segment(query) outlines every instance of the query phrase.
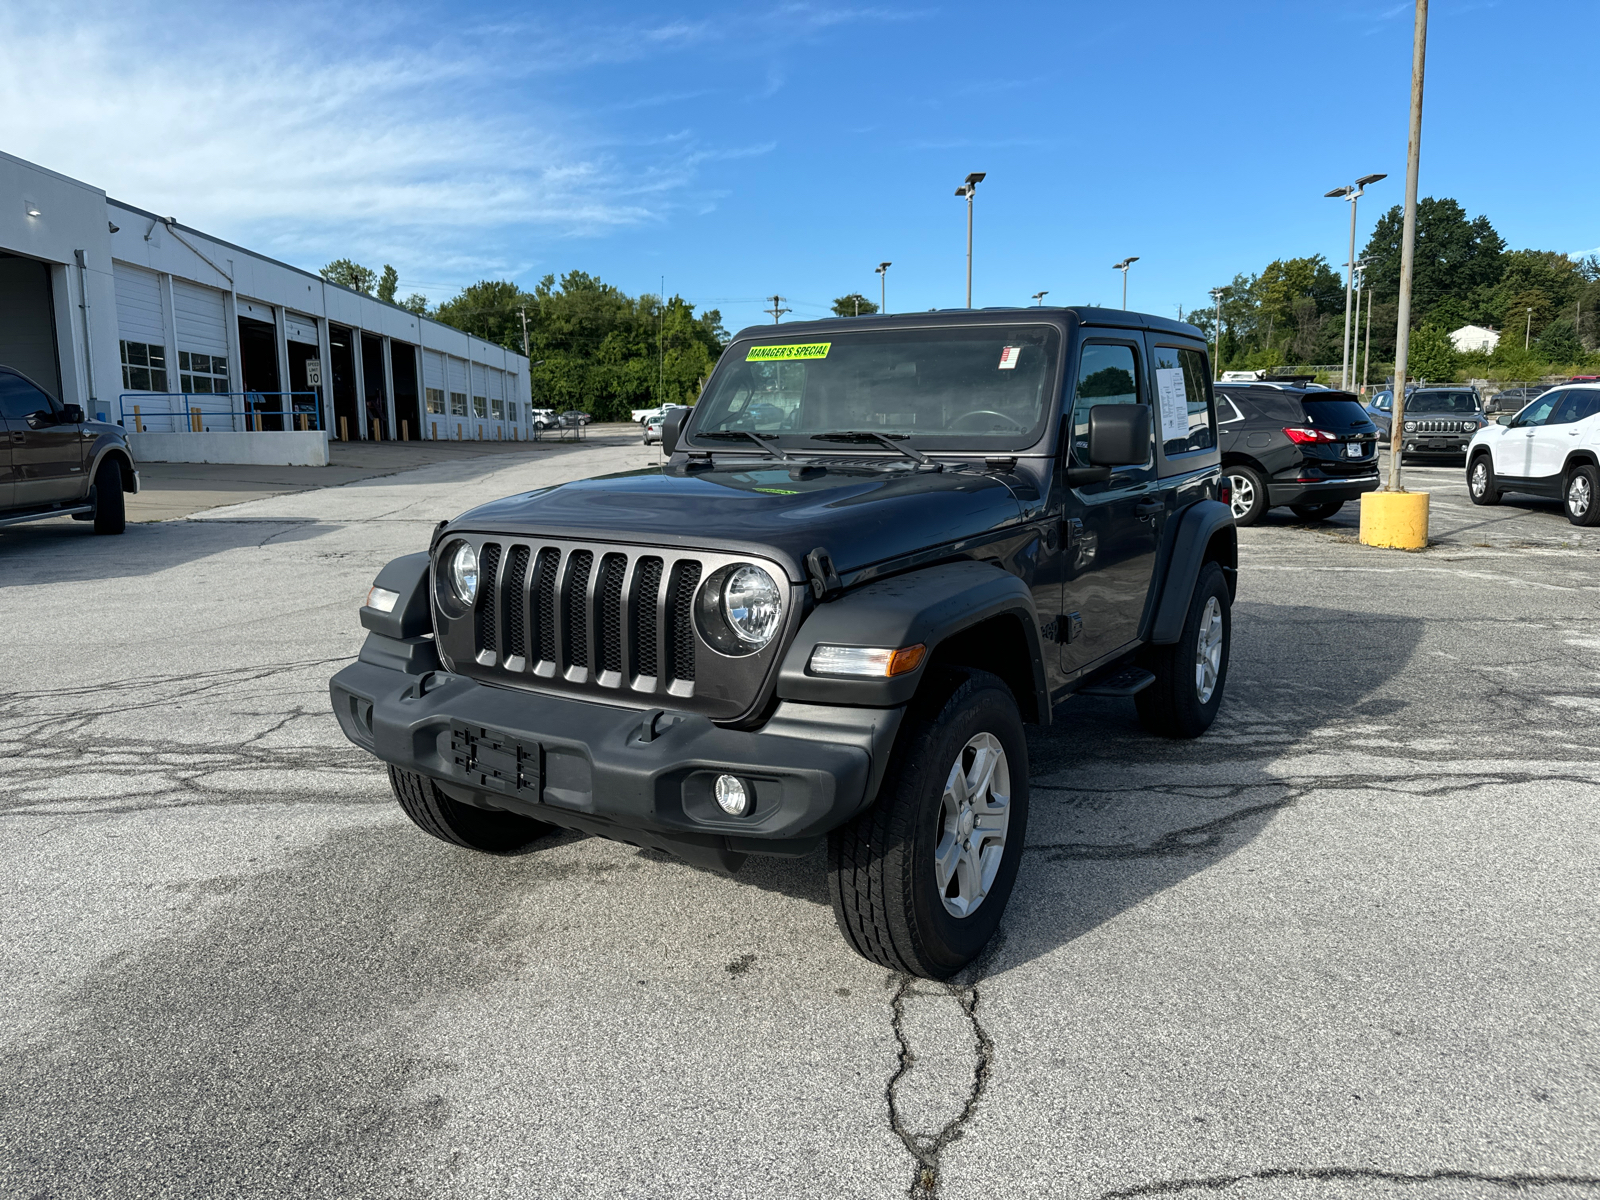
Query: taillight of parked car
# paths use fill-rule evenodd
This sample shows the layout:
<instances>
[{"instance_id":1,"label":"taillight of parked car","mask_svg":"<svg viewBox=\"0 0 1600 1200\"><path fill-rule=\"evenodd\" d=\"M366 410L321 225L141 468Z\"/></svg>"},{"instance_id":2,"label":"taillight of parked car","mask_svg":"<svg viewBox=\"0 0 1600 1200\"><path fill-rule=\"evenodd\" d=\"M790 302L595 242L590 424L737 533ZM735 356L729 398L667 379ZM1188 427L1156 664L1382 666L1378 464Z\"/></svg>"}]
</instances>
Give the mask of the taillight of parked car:
<instances>
[{"instance_id":1,"label":"taillight of parked car","mask_svg":"<svg viewBox=\"0 0 1600 1200\"><path fill-rule=\"evenodd\" d=\"M1296 444L1315 443L1332 443L1341 440L1338 436L1328 431L1309 427L1286 427L1282 430L1290 440Z\"/></svg>"},{"instance_id":2,"label":"taillight of parked car","mask_svg":"<svg viewBox=\"0 0 1600 1200\"><path fill-rule=\"evenodd\" d=\"M1231 487L1226 476L1219 482L1218 495L1219 502L1225 505L1231 505Z\"/></svg>"}]
</instances>

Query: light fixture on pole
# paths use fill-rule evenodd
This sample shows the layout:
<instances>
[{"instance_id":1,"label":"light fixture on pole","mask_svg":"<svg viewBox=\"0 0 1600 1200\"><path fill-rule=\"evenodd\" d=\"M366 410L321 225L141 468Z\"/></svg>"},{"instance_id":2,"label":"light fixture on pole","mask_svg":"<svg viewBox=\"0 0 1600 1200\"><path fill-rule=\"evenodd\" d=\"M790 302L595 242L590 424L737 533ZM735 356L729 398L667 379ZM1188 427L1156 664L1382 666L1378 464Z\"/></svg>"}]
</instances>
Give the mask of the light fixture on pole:
<instances>
[{"instance_id":1,"label":"light fixture on pole","mask_svg":"<svg viewBox=\"0 0 1600 1200\"><path fill-rule=\"evenodd\" d=\"M967 199L967 247L966 270L966 308L972 309L972 259L973 237L973 199L977 184L985 180L986 172L973 172L967 176L964 184L956 189L955 195Z\"/></svg>"},{"instance_id":2,"label":"light fixture on pole","mask_svg":"<svg viewBox=\"0 0 1600 1200\"><path fill-rule=\"evenodd\" d=\"M1132 263L1139 261L1139 256L1129 256L1120 262L1113 265L1113 269L1120 270L1123 274L1123 284L1122 307L1126 311L1127 303L1127 272Z\"/></svg>"},{"instance_id":3,"label":"light fixture on pole","mask_svg":"<svg viewBox=\"0 0 1600 1200\"><path fill-rule=\"evenodd\" d=\"M1221 302L1226 289L1220 287L1211 289L1210 294L1216 305L1215 325L1215 353L1213 362L1215 381L1220 381L1221 365L1222 360L1221 349L1222 322L1221 317Z\"/></svg>"},{"instance_id":4,"label":"light fixture on pole","mask_svg":"<svg viewBox=\"0 0 1600 1200\"><path fill-rule=\"evenodd\" d=\"M1356 226L1357 203L1366 186L1386 178L1385 172L1360 177L1353 184L1331 190L1325 194L1325 198L1339 198L1347 200L1350 204L1349 254L1346 264L1345 328L1343 342L1344 357L1342 366L1341 387L1347 389L1349 385L1351 351L1352 347L1351 324L1352 278L1355 260L1354 249Z\"/></svg>"},{"instance_id":5,"label":"light fixture on pole","mask_svg":"<svg viewBox=\"0 0 1600 1200\"><path fill-rule=\"evenodd\" d=\"M886 313L886 274L888 269L893 263L886 261L880 263L875 269L875 273L880 276L880 313Z\"/></svg>"},{"instance_id":6,"label":"light fixture on pole","mask_svg":"<svg viewBox=\"0 0 1600 1200\"><path fill-rule=\"evenodd\" d=\"M1042 301L1045 296L1049 294L1048 291L1041 291L1033 294L1031 298L1034 300L1037 306L1042 306Z\"/></svg>"}]
</instances>

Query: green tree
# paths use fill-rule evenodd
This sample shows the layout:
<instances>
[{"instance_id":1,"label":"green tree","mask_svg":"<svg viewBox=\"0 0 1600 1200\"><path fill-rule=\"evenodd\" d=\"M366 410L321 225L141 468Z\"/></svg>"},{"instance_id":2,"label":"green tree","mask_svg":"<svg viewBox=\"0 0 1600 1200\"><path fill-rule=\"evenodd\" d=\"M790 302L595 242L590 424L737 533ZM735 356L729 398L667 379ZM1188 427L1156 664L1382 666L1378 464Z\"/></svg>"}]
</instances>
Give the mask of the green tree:
<instances>
[{"instance_id":1,"label":"green tree","mask_svg":"<svg viewBox=\"0 0 1600 1200\"><path fill-rule=\"evenodd\" d=\"M1462 206L1455 199L1426 197L1418 203L1412 298L1412 319L1417 325L1430 318L1435 307L1447 297L1475 303L1501 279L1504 242L1484 215L1469 220ZM1370 261L1366 279L1380 301L1398 299L1404 210L1398 204L1380 218L1362 256Z\"/></svg>"},{"instance_id":2,"label":"green tree","mask_svg":"<svg viewBox=\"0 0 1600 1200\"><path fill-rule=\"evenodd\" d=\"M843 317L872 314L878 312L878 306L859 292L852 292L835 300L832 305L832 310L835 315Z\"/></svg>"},{"instance_id":3,"label":"green tree","mask_svg":"<svg viewBox=\"0 0 1600 1200\"><path fill-rule=\"evenodd\" d=\"M340 258L322 268L320 274L326 280L370 296L377 277L373 271L356 263L348 258Z\"/></svg>"},{"instance_id":4,"label":"green tree","mask_svg":"<svg viewBox=\"0 0 1600 1200\"><path fill-rule=\"evenodd\" d=\"M377 298L383 301L393 303L398 285L398 273L392 265L385 264L383 268L381 278L378 283L376 292Z\"/></svg>"},{"instance_id":5,"label":"green tree","mask_svg":"<svg viewBox=\"0 0 1600 1200\"><path fill-rule=\"evenodd\" d=\"M1407 372L1411 377L1435 381L1453 381L1457 368L1457 354L1447 332L1438 326L1428 323L1413 333L1409 348Z\"/></svg>"},{"instance_id":6,"label":"green tree","mask_svg":"<svg viewBox=\"0 0 1600 1200\"><path fill-rule=\"evenodd\" d=\"M507 281L484 280L466 287L456 296L440 304L433 315L435 319L507 348L521 349L521 323L519 309L526 304L527 298L515 284Z\"/></svg>"},{"instance_id":7,"label":"green tree","mask_svg":"<svg viewBox=\"0 0 1600 1200\"><path fill-rule=\"evenodd\" d=\"M1570 320L1562 318L1550 322L1539 335L1536 345L1542 357L1551 364L1568 365L1580 363L1586 356Z\"/></svg>"},{"instance_id":8,"label":"green tree","mask_svg":"<svg viewBox=\"0 0 1600 1200\"><path fill-rule=\"evenodd\" d=\"M412 293L403 300L398 302L400 307L417 315L426 315L428 311L426 296L420 293Z\"/></svg>"}]
</instances>

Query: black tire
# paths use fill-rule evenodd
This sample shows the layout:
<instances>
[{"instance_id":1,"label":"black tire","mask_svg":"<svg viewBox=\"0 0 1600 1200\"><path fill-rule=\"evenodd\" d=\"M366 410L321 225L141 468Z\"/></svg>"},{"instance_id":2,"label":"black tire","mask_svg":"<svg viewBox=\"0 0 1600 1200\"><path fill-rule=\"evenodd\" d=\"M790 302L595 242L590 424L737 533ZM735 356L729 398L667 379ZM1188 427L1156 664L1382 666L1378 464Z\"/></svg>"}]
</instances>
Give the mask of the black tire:
<instances>
[{"instance_id":1,"label":"black tire","mask_svg":"<svg viewBox=\"0 0 1600 1200\"><path fill-rule=\"evenodd\" d=\"M92 486L94 494L93 529L96 534L120 535L125 531L126 517L125 500L121 470L117 463L105 459L97 470Z\"/></svg>"},{"instance_id":2,"label":"black tire","mask_svg":"<svg viewBox=\"0 0 1600 1200\"><path fill-rule=\"evenodd\" d=\"M1224 474L1228 479L1232 498L1231 504L1236 526L1245 527L1256 524L1269 509L1266 483L1261 474L1253 468L1241 465L1224 468Z\"/></svg>"},{"instance_id":3,"label":"black tire","mask_svg":"<svg viewBox=\"0 0 1600 1200\"><path fill-rule=\"evenodd\" d=\"M1493 469L1491 455L1485 451L1470 460L1466 472L1469 496L1474 504L1486 506L1498 505L1502 499Z\"/></svg>"},{"instance_id":4,"label":"black tire","mask_svg":"<svg viewBox=\"0 0 1600 1200\"><path fill-rule=\"evenodd\" d=\"M1600 474L1593 465L1581 464L1571 469L1563 483L1563 507L1570 523L1577 526L1593 526L1600 522Z\"/></svg>"},{"instance_id":5,"label":"black tire","mask_svg":"<svg viewBox=\"0 0 1600 1200\"><path fill-rule=\"evenodd\" d=\"M1343 501L1332 501L1326 503L1311 505L1290 505L1291 512L1297 517L1304 521L1317 522L1327 520L1337 514L1343 507Z\"/></svg>"},{"instance_id":6,"label":"black tire","mask_svg":"<svg viewBox=\"0 0 1600 1200\"><path fill-rule=\"evenodd\" d=\"M1216 562L1205 563L1196 584L1180 638L1174 645L1148 647L1143 657L1144 665L1155 674L1156 680L1136 694L1136 707L1141 722L1150 733L1169 738L1198 738L1213 723L1224 693L1230 655L1231 635L1231 598L1223 572ZM1199 673L1200 642L1203 619L1211 599L1217 600L1220 623L1220 650L1209 695L1202 695Z\"/></svg>"},{"instance_id":7,"label":"black tire","mask_svg":"<svg viewBox=\"0 0 1600 1200\"><path fill-rule=\"evenodd\" d=\"M527 853L535 848L534 843L555 831L555 826L510 812L481 809L453 800L442 792L431 778L390 765L389 775L393 791L403 810L418 827L435 837L453 845L497 856L511 856Z\"/></svg>"},{"instance_id":8,"label":"black tire","mask_svg":"<svg viewBox=\"0 0 1600 1200\"><path fill-rule=\"evenodd\" d=\"M995 934L1013 887L1025 840L1028 809L1027 747L1015 698L1000 678L980 670L929 676L903 727L875 803L857 818L830 834L828 842L830 892L837 922L846 940L864 957L887 968L931 979L947 979L977 957ZM950 889L938 885L933 851L950 829L943 798L957 762L976 767L968 752L986 734L1003 750L1010 794L998 868L985 892L965 917L946 908ZM968 860L955 845L960 864ZM952 875L950 888L962 886Z\"/></svg>"}]
</instances>

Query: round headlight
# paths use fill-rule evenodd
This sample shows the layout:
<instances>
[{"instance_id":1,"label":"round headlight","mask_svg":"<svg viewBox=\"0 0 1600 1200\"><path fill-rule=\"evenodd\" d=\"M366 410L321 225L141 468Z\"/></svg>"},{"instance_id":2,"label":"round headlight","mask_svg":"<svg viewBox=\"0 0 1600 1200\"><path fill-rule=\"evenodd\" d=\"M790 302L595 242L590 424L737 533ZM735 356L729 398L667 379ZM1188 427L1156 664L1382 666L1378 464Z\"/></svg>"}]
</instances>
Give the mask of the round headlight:
<instances>
[{"instance_id":1,"label":"round headlight","mask_svg":"<svg viewBox=\"0 0 1600 1200\"><path fill-rule=\"evenodd\" d=\"M764 569L747 564L732 572L723 587L722 596L723 614L730 628L741 641L755 649L768 643L777 631L782 613L782 596L777 584Z\"/></svg>"},{"instance_id":2,"label":"round headlight","mask_svg":"<svg viewBox=\"0 0 1600 1200\"><path fill-rule=\"evenodd\" d=\"M1416 429L1416 422L1407 420L1404 423L1403 427L1405 432L1414 432Z\"/></svg>"},{"instance_id":3,"label":"round headlight","mask_svg":"<svg viewBox=\"0 0 1600 1200\"><path fill-rule=\"evenodd\" d=\"M477 554L470 544L461 541L450 555L448 561L448 575L451 586L456 596L465 606L472 607L477 596L479 571Z\"/></svg>"}]
</instances>

